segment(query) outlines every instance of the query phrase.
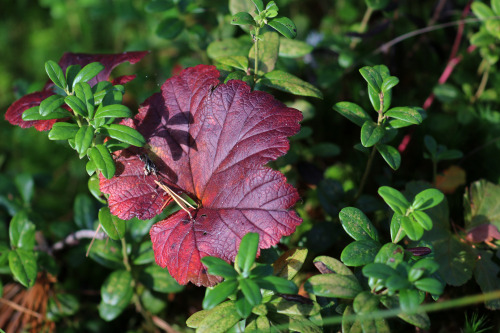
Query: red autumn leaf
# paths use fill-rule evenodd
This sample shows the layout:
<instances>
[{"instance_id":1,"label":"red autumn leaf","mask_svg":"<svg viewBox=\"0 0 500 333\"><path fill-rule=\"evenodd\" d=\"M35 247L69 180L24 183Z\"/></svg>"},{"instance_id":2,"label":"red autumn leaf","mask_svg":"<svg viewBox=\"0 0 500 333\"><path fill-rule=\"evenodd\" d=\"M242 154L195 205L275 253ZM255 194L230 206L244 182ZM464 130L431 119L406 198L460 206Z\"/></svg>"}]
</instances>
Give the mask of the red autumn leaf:
<instances>
[{"instance_id":1,"label":"red autumn leaf","mask_svg":"<svg viewBox=\"0 0 500 333\"><path fill-rule=\"evenodd\" d=\"M65 53L59 63L64 73L69 65L77 64L82 66L82 67L92 62L100 62L105 68L99 73L97 77L88 82L91 86L95 85L98 81L104 81L108 80L111 72L118 65L126 61L134 64L142 59L148 52L126 52L119 54L96 55L88 54ZM50 130L52 126L58 120L23 121L22 116L23 112L32 107L38 106L46 98L54 94L52 91L53 83L49 80L42 91L32 93L22 97L11 105L6 112L5 119L12 124L25 128L35 126L36 130L43 131ZM123 76L115 79L112 84L123 84L132 80L135 76Z\"/></svg>"},{"instance_id":2,"label":"red autumn leaf","mask_svg":"<svg viewBox=\"0 0 500 333\"><path fill-rule=\"evenodd\" d=\"M497 227L493 224L482 224L471 229L467 232L466 237L467 240L473 243L488 242L495 240L500 240L500 233Z\"/></svg>"},{"instance_id":3,"label":"red autumn leaf","mask_svg":"<svg viewBox=\"0 0 500 333\"><path fill-rule=\"evenodd\" d=\"M148 200L149 210L140 206L139 200L162 193L162 189L154 186L154 180L159 181L178 193L184 193L193 199L198 205L197 209L181 210L152 227L150 233L157 263L163 267L167 267L171 275L182 285L190 281L195 284L209 286L220 280L216 277L208 275L200 260L203 256L214 256L233 262L242 237L249 232L258 232L260 236L259 248L267 248L279 242L281 237L292 233L301 220L291 208L299 198L297 191L289 184L281 173L263 165L285 154L289 148L288 137L297 133L302 116L298 110L289 108L266 93L257 91L251 92L249 86L241 81L232 80L225 84L220 84L218 71L212 66L199 65L182 71L180 75L167 80L162 87L162 92L154 95L145 102L134 120L126 124L137 129L147 140L147 153L156 167L156 174L144 175L144 163L140 164L138 149L135 156L123 152L116 157L118 171L110 181L101 177L101 191L109 194L110 211L121 218L149 218L161 211L150 209L163 206ZM132 198L137 198L137 204L131 205Z\"/></svg>"}]
</instances>

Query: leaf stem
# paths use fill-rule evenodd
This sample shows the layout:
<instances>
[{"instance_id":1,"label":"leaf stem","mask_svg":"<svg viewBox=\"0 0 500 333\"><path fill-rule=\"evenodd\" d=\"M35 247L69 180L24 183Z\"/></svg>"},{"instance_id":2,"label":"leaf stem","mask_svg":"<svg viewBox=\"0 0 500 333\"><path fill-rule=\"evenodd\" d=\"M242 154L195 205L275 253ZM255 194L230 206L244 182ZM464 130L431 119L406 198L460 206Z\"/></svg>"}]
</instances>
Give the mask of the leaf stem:
<instances>
[{"instance_id":1,"label":"leaf stem","mask_svg":"<svg viewBox=\"0 0 500 333\"><path fill-rule=\"evenodd\" d=\"M259 60L258 55L258 45L259 37L260 27L255 27L255 33L253 37L255 45L255 49L254 47L255 52L254 59L255 57L254 66L254 81L258 80L257 79L258 69L258 64Z\"/></svg>"},{"instance_id":2,"label":"leaf stem","mask_svg":"<svg viewBox=\"0 0 500 333\"><path fill-rule=\"evenodd\" d=\"M376 148L372 146L372 150L368 159L366 167L359 186L358 190L355 195L353 200L356 201L360 196L361 195L366 184L367 179L370 172L374 157L375 157Z\"/></svg>"},{"instance_id":3,"label":"leaf stem","mask_svg":"<svg viewBox=\"0 0 500 333\"><path fill-rule=\"evenodd\" d=\"M130 272L132 270L130 265L129 260L127 253L127 245L124 237L120 239L122 247L122 249L123 263L127 271Z\"/></svg>"},{"instance_id":4,"label":"leaf stem","mask_svg":"<svg viewBox=\"0 0 500 333\"><path fill-rule=\"evenodd\" d=\"M490 65L487 61L483 60L484 63L485 61L485 67L483 70L482 78L479 86L475 94L471 99L473 103L478 100L484 91L489 77Z\"/></svg>"},{"instance_id":5,"label":"leaf stem","mask_svg":"<svg viewBox=\"0 0 500 333\"><path fill-rule=\"evenodd\" d=\"M364 33L366 30L367 25L370 19L373 12L373 9L370 7L368 7L364 14L364 15L358 30L358 33ZM352 40L352 41L349 48L354 49L361 39L359 38Z\"/></svg>"}]
</instances>

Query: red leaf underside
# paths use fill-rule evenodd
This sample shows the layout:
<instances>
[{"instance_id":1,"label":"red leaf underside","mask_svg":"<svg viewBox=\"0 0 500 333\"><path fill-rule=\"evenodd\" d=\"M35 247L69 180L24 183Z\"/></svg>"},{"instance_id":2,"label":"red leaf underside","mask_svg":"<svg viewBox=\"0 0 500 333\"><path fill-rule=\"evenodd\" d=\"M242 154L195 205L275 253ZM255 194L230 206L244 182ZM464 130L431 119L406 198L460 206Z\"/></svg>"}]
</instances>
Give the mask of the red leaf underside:
<instances>
[{"instance_id":1,"label":"red leaf underside","mask_svg":"<svg viewBox=\"0 0 500 333\"><path fill-rule=\"evenodd\" d=\"M27 110L35 106L39 106L42 101L51 96L55 94L50 91L42 91L38 92L31 93L22 97L13 103L7 110L5 114L5 119L12 124L20 126L22 128L26 128L34 126L37 130L42 131L50 130L52 126L57 120L55 119L51 120L29 121L24 121L22 118L22 114Z\"/></svg>"},{"instance_id":2,"label":"red leaf underside","mask_svg":"<svg viewBox=\"0 0 500 333\"><path fill-rule=\"evenodd\" d=\"M267 248L279 242L281 237L292 233L302 220L291 209L300 196L281 173L263 165L281 156L289 149L288 137L298 132L301 113L297 110L289 108L266 93L257 91L251 92L249 86L243 82L234 80L224 84L219 84L219 72L212 66L199 65L182 71L180 75L167 80L162 87L162 94L155 94L145 102L134 119L133 125L148 141L146 152L157 168L157 175L149 175L142 178L157 179L177 192L184 192L198 204L197 209L190 209L191 219L187 211L181 211L154 225L150 232L157 263L163 267L167 267L170 273L179 283L184 284L190 281L195 284L209 286L214 284L220 279L208 275L200 260L204 256L214 256L233 262L242 237L249 232L258 232L260 236L259 248ZM109 200L119 206L111 210L122 218L135 216L145 218L142 208L121 208L119 203L127 201L129 191L111 190L120 187L123 175L134 175L138 180L144 169L140 164L128 163L123 154L115 160L125 168L110 181L102 181L100 190L110 194Z\"/></svg>"}]
</instances>

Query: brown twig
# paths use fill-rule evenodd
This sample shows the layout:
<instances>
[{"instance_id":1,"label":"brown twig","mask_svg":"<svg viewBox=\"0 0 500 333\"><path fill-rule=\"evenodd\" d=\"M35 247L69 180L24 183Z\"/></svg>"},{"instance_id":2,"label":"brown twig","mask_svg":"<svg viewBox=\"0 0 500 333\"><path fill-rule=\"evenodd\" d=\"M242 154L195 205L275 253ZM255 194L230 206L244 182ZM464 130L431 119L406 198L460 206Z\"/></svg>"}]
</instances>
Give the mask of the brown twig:
<instances>
[{"instance_id":1,"label":"brown twig","mask_svg":"<svg viewBox=\"0 0 500 333\"><path fill-rule=\"evenodd\" d=\"M153 316L152 319L155 325L160 328L169 333L179 333L179 332L169 325L167 322L156 316Z\"/></svg>"}]
</instances>

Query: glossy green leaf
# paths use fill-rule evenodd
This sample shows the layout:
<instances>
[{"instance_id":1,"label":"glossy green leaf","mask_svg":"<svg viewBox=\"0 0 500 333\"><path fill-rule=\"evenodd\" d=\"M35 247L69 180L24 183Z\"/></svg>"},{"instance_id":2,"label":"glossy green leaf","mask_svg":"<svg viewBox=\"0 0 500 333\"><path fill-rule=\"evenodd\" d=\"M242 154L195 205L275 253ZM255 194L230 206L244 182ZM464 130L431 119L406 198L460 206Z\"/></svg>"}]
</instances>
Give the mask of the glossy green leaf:
<instances>
[{"instance_id":1,"label":"glossy green leaf","mask_svg":"<svg viewBox=\"0 0 500 333\"><path fill-rule=\"evenodd\" d=\"M253 306L260 304L262 300L262 295L259 287L257 283L250 279L242 279L239 281L239 285L243 294L249 303Z\"/></svg>"},{"instance_id":2,"label":"glossy green leaf","mask_svg":"<svg viewBox=\"0 0 500 333\"><path fill-rule=\"evenodd\" d=\"M297 35L297 30L295 25L292 20L286 17L278 17L280 18L275 18L269 21L268 22L267 24L276 30L280 33L287 38L292 39L296 37Z\"/></svg>"},{"instance_id":3,"label":"glossy green leaf","mask_svg":"<svg viewBox=\"0 0 500 333\"><path fill-rule=\"evenodd\" d=\"M132 298L134 292L132 287L133 281L131 274L125 270L119 270L111 273L101 287L101 295L102 299L98 308L100 317L106 321L110 321L118 317L129 304Z\"/></svg>"},{"instance_id":4,"label":"glossy green leaf","mask_svg":"<svg viewBox=\"0 0 500 333\"><path fill-rule=\"evenodd\" d=\"M255 26L257 24L256 23L253 17L249 13L245 12L240 12L232 16L231 23L231 24L236 25L251 25Z\"/></svg>"},{"instance_id":5,"label":"glossy green leaf","mask_svg":"<svg viewBox=\"0 0 500 333\"><path fill-rule=\"evenodd\" d=\"M280 39L279 35L275 32L270 31L260 35L260 40L258 44L258 70L257 74L261 76L274 70L278 58L279 50L279 45ZM250 50L248 54L249 62L249 67L253 69L255 68L255 43Z\"/></svg>"},{"instance_id":6,"label":"glossy green leaf","mask_svg":"<svg viewBox=\"0 0 500 333\"><path fill-rule=\"evenodd\" d=\"M377 311L377 309L379 302L379 298L371 293L370 291L363 291L356 296L353 302L353 307L354 311L358 314L362 314L369 313Z\"/></svg>"},{"instance_id":7,"label":"glossy green leaf","mask_svg":"<svg viewBox=\"0 0 500 333\"><path fill-rule=\"evenodd\" d=\"M104 177L108 179L112 178L115 172L115 166L114 161L109 152L107 148L104 145L100 144L91 148L89 154L90 159L94 162L96 166L102 173Z\"/></svg>"},{"instance_id":8,"label":"glossy green leaf","mask_svg":"<svg viewBox=\"0 0 500 333\"><path fill-rule=\"evenodd\" d=\"M54 297L50 297L48 301L47 308L47 318L51 320L57 320L63 317L71 316L76 313L79 309L80 304L78 299L73 295L65 293L58 293Z\"/></svg>"},{"instance_id":9,"label":"glossy green leaf","mask_svg":"<svg viewBox=\"0 0 500 333\"><path fill-rule=\"evenodd\" d=\"M474 1L471 6L471 8L475 16L482 20L485 20L490 17L495 16L495 14L490 7L483 3L478 1Z\"/></svg>"},{"instance_id":10,"label":"glossy green leaf","mask_svg":"<svg viewBox=\"0 0 500 333\"><path fill-rule=\"evenodd\" d=\"M152 290L162 293L177 293L183 290L184 286L178 284L176 280L169 274L168 270L159 266L154 264L148 266L143 270L139 276L139 280L147 287ZM151 246L151 243L148 244Z\"/></svg>"},{"instance_id":11,"label":"glossy green leaf","mask_svg":"<svg viewBox=\"0 0 500 333\"><path fill-rule=\"evenodd\" d=\"M382 280L386 279L392 275L397 273L393 268L385 264L379 263L370 263L365 266L364 266L362 270L363 274L367 277L379 279L383 279Z\"/></svg>"},{"instance_id":12,"label":"glossy green leaf","mask_svg":"<svg viewBox=\"0 0 500 333\"><path fill-rule=\"evenodd\" d=\"M410 217L406 216L402 216L401 219L401 225L405 232L408 237L412 240L416 241L420 239L423 235L424 229L419 223L415 223Z\"/></svg>"},{"instance_id":13,"label":"glossy green leaf","mask_svg":"<svg viewBox=\"0 0 500 333\"><path fill-rule=\"evenodd\" d=\"M65 96L65 103L77 114L83 117L88 117L88 113L87 108L85 103L76 96L75 95Z\"/></svg>"},{"instance_id":14,"label":"glossy green leaf","mask_svg":"<svg viewBox=\"0 0 500 333\"><path fill-rule=\"evenodd\" d=\"M121 246L117 243L104 240L95 240L90 250L89 255L91 259L95 261L99 264L107 268L112 269L123 269L124 267L122 254L122 250Z\"/></svg>"},{"instance_id":15,"label":"glossy green leaf","mask_svg":"<svg viewBox=\"0 0 500 333\"><path fill-rule=\"evenodd\" d=\"M143 136L136 130L124 125L114 124L109 124L111 125L106 125L102 127L103 133L113 138L121 141L138 147L142 147L146 142Z\"/></svg>"},{"instance_id":16,"label":"glossy green leaf","mask_svg":"<svg viewBox=\"0 0 500 333\"><path fill-rule=\"evenodd\" d=\"M381 155L389 166L393 169L396 170L398 169L401 163L401 156L397 150L397 149L389 145L381 144L377 144L376 148Z\"/></svg>"},{"instance_id":17,"label":"glossy green leaf","mask_svg":"<svg viewBox=\"0 0 500 333\"><path fill-rule=\"evenodd\" d=\"M341 102L334 104L333 109L348 119L356 124L361 127L366 122L372 120L368 113L362 108L358 105L354 103L348 102Z\"/></svg>"},{"instance_id":18,"label":"glossy green leaf","mask_svg":"<svg viewBox=\"0 0 500 333\"><path fill-rule=\"evenodd\" d=\"M8 259L8 255L10 251L9 247L7 245L1 244L0 245L0 267L4 266L7 263ZM0 294L1 296L1 292Z\"/></svg>"},{"instance_id":19,"label":"glossy green leaf","mask_svg":"<svg viewBox=\"0 0 500 333\"><path fill-rule=\"evenodd\" d=\"M155 261L154 254L150 240L148 240L141 243L136 253L134 253L132 257L133 259L133 263L136 265L144 265L153 263Z\"/></svg>"},{"instance_id":20,"label":"glossy green leaf","mask_svg":"<svg viewBox=\"0 0 500 333\"><path fill-rule=\"evenodd\" d=\"M255 280L260 288L275 291L279 293L286 294L296 294L298 291L298 287L291 281L284 278L279 277L275 276L268 276L256 279Z\"/></svg>"},{"instance_id":21,"label":"glossy green leaf","mask_svg":"<svg viewBox=\"0 0 500 333\"><path fill-rule=\"evenodd\" d=\"M213 275L220 276L226 279L236 278L238 275L233 266L232 266L222 259L216 257L212 257L206 256L201 259L203 264L208 267L208 273Z\"/></svg>"},{"instance_id":22,"label":"glossy green leaf","mask_svg":"<svg viewBox=\"0 0 500 333\"><path fill-rule=\"evenodd\" d=\"M74 90L76 84L80 82L87 82L97 76L104 68L104 66L98 62L92 62L83 67L78 73L73 81L72 86Z\"/></svg>"},{"instance_id":23,"label":"glossy green leaf","mask_svg":"<svg viewBox=\"0 0 500 333\"><path fill-rule=\"evenodd\" d=\"M372 239L378 242L378 233L375 227L362 211L356 208L352 207L347 207L342 209L339 215L340 220L344 229L353 239L358 240L368 240Z\"/></svg>"},{"instance_id":24,"label":"glossy green leaf","mask_svg":"<svg viewBox=\"0 0 500 333\"><path fill-rule=\"evenodd\" d=\"M307 43L302 41L285 38L280 38L279 55L280 57L289 58L295 58L302 57L308 54L313 50L313 46Z\"/></svg>"},{"instance_id":25,"label":"glossy green leaf","mask_svg":"<svg viewBox=\"0 0 500 333\"><path fill-rule=\"evenodd\" d=\"M39 106L37 106L29 109L23 112L22 116L22 120L27 121L42 120L59 119L72 117L72 114L68 111L62 108L59 108L53 111L47 115L45 116L40 115L39 110Z\"/></svg>"},{"instance_id":26,"label":"glossy green leaf","mask_svg":"<svg viewBox=\"0 0 500 333\"><path fill-rule=\"evenodd\" d=\"M240 269L245 277L249 275L250 270L254 264L258 249L259 241L259 233L247 233L242 239L239 246L239 250L237 256L236 261Z\"/></svg>"},{"instance_id":27,"label":"glossy green leaf","mask_svg":"<svg viewBox=\"0 0 500 333\"><path fill-rule=\"evenodd\" d=\"M99 118L110 117L117 118L132 117L132 113L129 108L124 105L120 104L111 104L113 105L101 106L99 107L95 113L94 118Z\"/></svg>"},{"instance_id":28,"label":"glossy green leaf","mask_svg":"<svg viewBox=\"0 0 500 333\"><path fill-rule=\"evenodd\" d=\"M389 76L389 77L384 78L381 88L381 91L384 93L388 92L390 90L399 83L399 79L397 77L393 76Z\"/></svg>"},{"instance_id":29,"label":"glossy green leaf","mask_svg":"<svg viewBox=\"0 0 500 333\"><path fill-rule=\"evenodd\" d=\"M339 260L331 257L325 256L319 256L314 259L313 262L316 268L323 274L334 273L342 275L349 275L354 276L353 272L345 265Z\"/></svg>"},{"instance_id":30,"label":"glossy green leaf","mask_svg":"<svg viewBox=\"0 0 500 333\"><path fill-rule=\"evenodd\" d=\"M410 313L414 312L420 303L420 299L418 291L413 289L402 289L399 294L399 298L401 309L405 312Z\"/></svg>"},{"instance_id":31,"label":"glossy green leaf","mask_svg":"<svg viewBox=\"0 0 500 333\"><path fill-rule=\"evenodd\" d=\"M496 16L500 16L500 0L491 0L491 7L493 11Z\"/></svg>"},{"instance_id":32,"label":"glossy green leaf","mask_svg":"<svg viewBox=\"0 0 500 333\"><path fill-rule=\"evenodd\" d=\"M366 66L362 68L359 71L368 84L375 92L375 93L380 94L381 92L381 87L383 83L383 79L379 72L375 69L372 67Z\"/></svg>"},{"instance_id":33,"label":"glossy green leaf","mask_svg":"<svg viewBox=\"0 0 500 333\"><path fill-rule=\"evenodd\" d=\"M387 186L383 186L378 189L378 193L383 199L391 208L395 212L401 215L405 215L407 210L410 208L410 204L403 194L397 190L391 187Z\"/></svg>"},{"instance_id":34,"label":"glossy green leaf","mask_svg":"<svg viewBox=\"0 0 500 333\"><path fill-rule=\"evenodd\" d=\"M9 263L9 267L15 279L27 288L32 287L35 283L37 275L37 266L35 254L32 250L26 250L21 248L17 248L9 252L8 257Z\"/></svg>"},{"instance_id":35,"label":"glossy green leaf","mask_svg":"<svg viewBox=\"0 0 500 333\"><path fill-rule=\"evenodd\" d=\"M392 243L385 243L382 247L377 254L374 261L376 263L382 263L387 265L395 269L399 264L403 262L404 258L404 250L402 246Z\"/></svg>"},{"instance_id":36,"label":"glossy green leaf","mask_svg":"<svg viewBox=\"0 0 500 333\"><path fill-rule=\"evenodd\" d=\"M411 285L407 279L407 278L402 276L398 274L394 275L392 275L388 278L387 279L385 284L389 291L394 292L402 290L406 288L409 288Z\"/></svg>"},{"instance_id":37,"label":"glossy green leaf","mask_svg":"<svg viewBox=\"0 0 500 333\"><path fill-rule=\"evenodd\" d=\"M78 125L76 124L69 123L63 122L56 122L52 127L52 128L49 133L48 136L50 140L63 140L74 139L79 129Z\"/></svg>"},{"instance_id":38,"label":"glossy green leaf","mask_svg":"<svg viewBox=\"0 0 500 333\"><path fill-rule=\"evenodd\" d=\"M432 229L433 224L431 219L425 212L419 211L415 211L410 214L410 218L421 226L423 229L428 231Z\"/></svg>"},{"instance_id":39,"label":"glossy green leaf","mask_svg":"<svg viewBox=\"0 0 500 333\"><path fill-rule=\"evenodd\" d=\"M246 72L248 68L248 58L244 56L229 56L225 57L220 57L216 59L216 60L222 64L236 68Z\"/></svg>"},{"instance_id":40,"label":"glossy green leaf","mask_svg":"<svg viewBox=\"0 0 500 333\"><path fill-rule=\"evenodd\" d=\"M87 151L91 146L93 142L95 134L94 131L93 127L85 125L81 126L75 136L75 148L78 153L79 153L79 157L81 158L87 155Z\"/></svg>"},{"instance_id":41,"label":"glossy green leaf","mask_svg":"<svg viewBox=\"0 0 500 333\"><path fill-rule=\"evenodd\" d=\"M126 226L125 221L118 218L110 213L109 207L105 206L107 207L102 207L99 211L98 217L102 227L105 232L111 239L115 240L119 240L125 236Z\"/></svg>"},{"instance_id":42,"label":"glossy green leaf","mask_svg":"<svg viewBox=\"0 0 500 333\"><path fill-rule=\"evenodd\" d=\"M40 115L45 116L49 115L50 113L59 108L64 104L64 96L58 95L52 95L47 98L40 103L39 111Z\"/></svg>"},{"instance_id":43,"label":"glossy green leaf","mask_svg":"<svg viewBox=\"0 0 500 333\"><path fill-rule=\"evenodd\" d=\"M361 240L350 243L343 250L341 254L341 260L344 264L348 266L352 266L356 267L365 265L373 261L381 246L378 241L370 240Z\"/></svg>"},{"instance_id":44,"label":"glossy green leaf","mask_svg":"<svg viewBox=\"0 0 500 333\"><path fill-rule=\"evenodd\" d=\"M73 87L73 82L77 75L80 71L82 67L81 65L75 64L76 65L71 65L66 68L66 78L68 89L72 87Z\"/></svg>"},{"instance_id":45,"label":"glossy green leaf","mask_svg":"<svg viewBox=\"0 0 500 333\"><path fill-rule=\"evenodd\" d=\"M150 13L166 11L173 8L176 4L171 0L153 0L147 4L145 8L146 12Z\"/></svg>"},{"instance_id":46,"label":"glossy green leaf","mask_svg":"<svg viewBox=\"0 0 500 333\"><path fill-rule=\"evenodd\" d=\"M32 175L31 174L23 173L19 173L14 176L14 182L16 186L16 187L20 194L23 201L26 205L30 204L33 198L34 194L34 180Z\"/></svg>"},{"instance_id":47,"label":"glossy green leaf","mask_svg":"<svg viewBox=\"0 0 500 333\"><path fill-rule=\"evenodd\" d=\"M92 160L89 160L86 164L86 171L89 176L92 176L97 170L97 168L95 164Z\"/></svg>"},{"instance_id":48,"label":"glossy green leaf","mask_svg":"<svg viewBox=\"0 0 500 333\"><path fill-rule=\"evenodd\" d=\"M354 276L333 274L314 275L305 282L304 287L306 291L317 296L331 297L352 299L362 291L362 287Z\"/></svg>"},{"instance_id":49,"label":"glossy green leaf","mask_svg":"<svg viewBox=\"0 0 500 333\"><path fill-rule=\"evenodd\" d=\"M52 82L57 86L63 90L66 90L67 87L66 80L65 76L60 66L55 62L51 60L50 60L45 63L45 69L47 74Z\"/></svg>"},{"instance_id":50,"label":"glossy green leaf","mask_svg":"<svg viewBox=\"0 0 500 333\"><path fill-rule=\"evenodd\" d=\"M35 243L35 236L36 228L34 224L30 221L26 212L24 211L20 211L14 215L9 225L9 236L12 249L19 248L29 251L33 250Z\"/></svg>"},{"instance_id":51,"label":"glossy green leaf","mask_svg":"<svg viewBox=\"0 0 500 333\"><path fill-rule=\"evenodd\" d=\"M415 281L414 284L418 289L429 293L433 295L439 295L443 294L444 286L441 282L434 278L428 277L430 278L425 278Z\"/></svg>"},{"instance_id":52,"label":"glossy green leaf","mask_svg":"<svg viewBox=\"0 0 500 333\"><path fill-rule=\"evenodd\" d=\"M421 124L423 120L422 116L421 115L416 108L406 107L395 107L390 109L384 113L385 115L393 118L398 119L411 124Z\"/></svg>"},{"instance_id":53,"label":"glossy green leaf","mask_svg":"<svg viewBox=\"0 0 500 333\"><path fill-rule=\"evenodd\" d=\"M382 125L378 125L370 120L364 123L361 129L361 142L364 147L370 147L378 143L383 137L385 133L385 127Z\"/></svg>"},{"instance_id":54,"label":"glossy green leaf","mask_svg":"<svg viewBox=\"0 0 500 333\"><path fill-rule=\"evenodd\" d=\"M207 289L205 296L203 300L203 309L211 309L228 298L228 297L236 292L239 283L235 280L229 280L220 283L212 289Z\"/></svg>"},{"instance_id":55,"label":"glossy green leaf","mask_svg":"<svg viewBox=\"0 0 500 333\"><path fill-rule=\"evenodd\" d=\"M421 278L424 274L429 275L433 274L435 272L439 269L439 266L437 262L432 259L424 258L415 263L411 268L408 274L408 278L410 282L416 281L417 280Z\"/></svg>"},{"instance_id":56,"label":"glossy green leaf","mask_svg":"<svg viewBox=\"0 0 500 333\"><path fill-rule=\"evenodd\" d=\"M305 302L289 300L279 296L273 296L270 301L266 303L267 308L272 312L276 312L282 314L290 315L313 316L319 313L321 308L318 303L312 301L312 305Z\"/></svg>"},{"instance_id":57,"label":"glossy green leaf","mask_svg":"<svg viewBox=\"0 0 500 333\"><path fill-rule=\"evenodd\" d=\"M264 75L264 76L260 82L267 86L296 95L303 96L309 96L319 98L323 98L322 93L315 87L309 83L302 80L286 72L279 70L275 70Z\"/></svg>"},{"instance_id":58,"label":"glossy green leaf","mask_svg":"<svg viewBox=\"0 0 500 333\"><path fill-rule=\"evenodd\" d=\"M90 86L87 82L80 82L75 85L74 89L76 97L82 101L83 101L86 107L89 119L93 118L95 106L94 105L94 95Z\"/></svg>"},{"instance_id":59,"label":"glossy green leaf","mask_svg":"<svg viewBox=\"0 0 500 333\"><path fill-rule=\"evenodd\" d=\"M236 308L235 302L225 302L214 308L210 310L206 316L199 323L196 331L199 333L211 333L226 332L240 321L241 319Z\"/></svg>"},{"instance_id":60,"label":"glossy green leaf","mask_svg":"<svg viewBox=\"0 0 500 333\"><path fill-rule=\"evenodd\" d=\"M246 297L245 298L241 292L239 292L238 295L237 299L235 303L236 307L236 309L241 318L245 319L246 318L252 313L253 306Z\"/></svg>"},{"instance_id":61,"label":"glossy green leaf","mask_svg":"<svg viewBox=\"0 0 500 333\"><path fill-rule=\"evenodd\" d=\"M433 207L439 204L444 198L444 194L440 191L436 189L427 189L417 194L414 199L412 205L411 204L412 209L419 210L425 210Z\"/></svg>"},{"instance_id":62,"label":"glossy green leaf","mask_svg":"<svg viewBox=\"0 0 500 333\"><path fill-rule=\"evenodd\" d=\"M263 11L264 10L264 6L262 0L252 0L252 1L254 4L259 13Z\"/></svg>"},{"instance_id":63,"label":"glossy green leaf","mask_svg":"<svg viewBox=\"0 0 500 333\"><path fill-rule=\"evenodd\" d=\"M108 203L102 197L102 192L100 191L99 178L96 174L89 178L88 183L88 188L90 192L94 197L96 199L102 203Z\"/></svg>"},{"instance_id":64,"label":"glossy green leaf","mask_svg":"<svg viewBox=\"0 0 500 333\"><path fill-rule=\"evenodd\" d=\"M167 39L173 39L180 35L184 28L185 27L184 22L174 17L169 17L160 22L156 31L156 34L161 37Z\"/></svg>"}]
</instances>

